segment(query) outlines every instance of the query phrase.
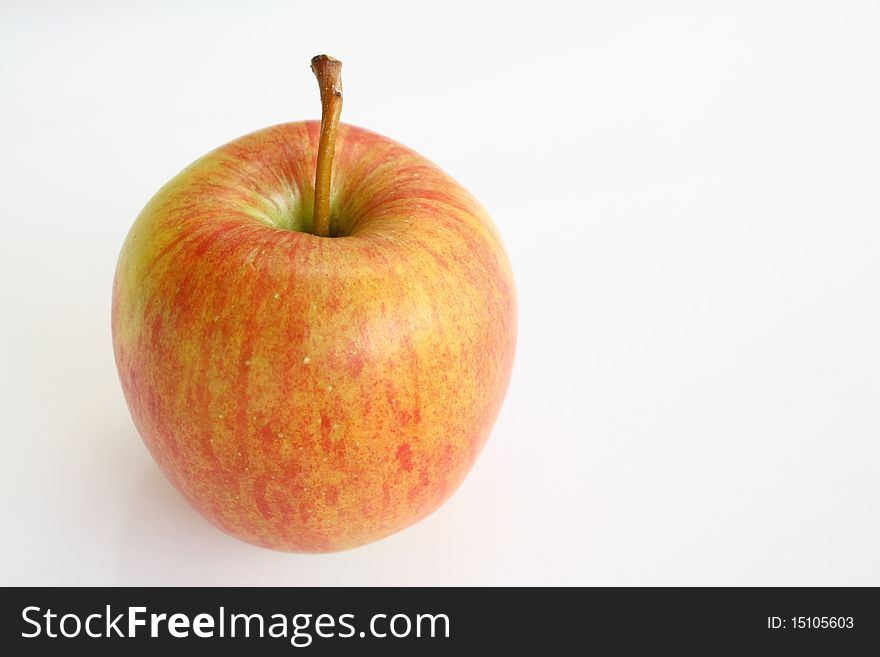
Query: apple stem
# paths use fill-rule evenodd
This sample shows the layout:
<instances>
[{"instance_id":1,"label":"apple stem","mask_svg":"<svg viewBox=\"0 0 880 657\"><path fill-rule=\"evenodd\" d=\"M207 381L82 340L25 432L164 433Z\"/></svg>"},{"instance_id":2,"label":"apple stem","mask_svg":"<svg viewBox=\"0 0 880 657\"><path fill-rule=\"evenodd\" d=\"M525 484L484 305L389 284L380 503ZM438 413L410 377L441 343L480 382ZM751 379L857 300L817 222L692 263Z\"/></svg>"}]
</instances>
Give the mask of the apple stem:
<instances>
[{"instance_id":1,"label":"apple stem","mask_svg":"<svg viewBox=\"0 0 880 657\"><path fill-rule=\"evenodd\" d=\"M341 72L342 62L326 55L318 55L311 59L311 68L319 83L322 113L315 182L315 192L313 222L313 231L315 235L326 237L330 236L330 189L336 134L342 107L342 91Z\"/></svg>"}]
</instances>

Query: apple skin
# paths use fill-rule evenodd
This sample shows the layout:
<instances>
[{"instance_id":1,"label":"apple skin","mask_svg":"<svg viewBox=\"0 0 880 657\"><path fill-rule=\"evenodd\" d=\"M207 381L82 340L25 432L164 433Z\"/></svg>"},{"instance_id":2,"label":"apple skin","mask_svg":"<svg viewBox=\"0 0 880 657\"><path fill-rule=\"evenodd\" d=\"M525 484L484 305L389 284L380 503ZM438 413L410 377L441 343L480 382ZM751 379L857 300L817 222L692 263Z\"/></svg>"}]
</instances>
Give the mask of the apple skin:
<instances>
[{"instance_id":1,"label":"apple skin","mask_svg":"<svg viewBox=\"0 0 880 657\"><path fill-rule=\"evenodd\" d=\"M112 329L115 357L125 397L141 437L166 476L200 513L228 533L256 545L285 551L320 552L343 550L377 540L410 525L437 509L458 487L484 445L501 406L511 372L516 340L516 300L512 274L501 241L487 213L463 188L426 159L386 137L341 123L338 130L330 212L338 237L319 237L301 230L310 228L319 122L301 122L275 126L244 136L202 157L165 185L151 200L134 223L120 253L113 287Z\"/></svg>"}]
</instances>

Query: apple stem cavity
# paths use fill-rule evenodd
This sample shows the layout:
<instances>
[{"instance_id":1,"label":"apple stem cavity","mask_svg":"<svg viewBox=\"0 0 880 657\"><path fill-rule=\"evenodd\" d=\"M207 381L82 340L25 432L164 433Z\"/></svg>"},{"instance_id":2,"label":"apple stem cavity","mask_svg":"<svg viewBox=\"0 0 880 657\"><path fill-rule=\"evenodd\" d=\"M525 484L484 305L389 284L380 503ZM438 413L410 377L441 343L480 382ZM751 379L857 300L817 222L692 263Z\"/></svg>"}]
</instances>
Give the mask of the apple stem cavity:
<instances>
[{"instance_id":1,"label":"apple stem cavity","mask_svg":"<svg viewBox=\"0 0 880 657\"><path fill-rule=\"evenodd\" d=\"M316 236L330 237L330 200L331 178L337 128L341 112L343 97L341 77L342 62L326 55L318 55L311 59L311 68L318 81L322 108L322 112L316 171L313 222L313 231Z\"/></svg>"}]
</instances>

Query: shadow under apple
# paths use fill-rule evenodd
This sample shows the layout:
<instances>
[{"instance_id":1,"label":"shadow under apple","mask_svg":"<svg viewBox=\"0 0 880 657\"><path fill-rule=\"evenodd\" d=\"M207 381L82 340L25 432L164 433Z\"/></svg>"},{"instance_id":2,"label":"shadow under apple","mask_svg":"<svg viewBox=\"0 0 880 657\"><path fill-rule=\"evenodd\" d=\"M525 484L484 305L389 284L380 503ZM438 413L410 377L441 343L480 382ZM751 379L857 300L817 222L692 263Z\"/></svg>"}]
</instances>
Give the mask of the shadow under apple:
<instances>
[{"instance_id":1,"label":"shadow under apple","mask_svg":"<svg viewBox=\"0 0 880 657\"><path fill-rule=\"evenodd\" d=\"M246 576L247 564L272 555L271 552L240 542L217 529L192 508L167 480L155 464L150 463L142 467L131 490L123 528L119 559L119 580L125 585L217 585L230 582L230 577Z\"/></svg>"}]
</instances>

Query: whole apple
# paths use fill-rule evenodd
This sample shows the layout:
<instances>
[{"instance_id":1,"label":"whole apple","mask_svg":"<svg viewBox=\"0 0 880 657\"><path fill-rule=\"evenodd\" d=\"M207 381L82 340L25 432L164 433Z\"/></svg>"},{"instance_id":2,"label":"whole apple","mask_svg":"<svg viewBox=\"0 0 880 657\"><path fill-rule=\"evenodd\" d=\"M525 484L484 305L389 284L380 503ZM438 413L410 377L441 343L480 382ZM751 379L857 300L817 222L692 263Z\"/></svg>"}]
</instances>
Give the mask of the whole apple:
<instances>
[{"instance_id":1,"label":"whole apple","mask_svg":"<svg viewBox=\"0 0 880 657\"><path fill-rule=\"evenodd\" d=\"M113 288L112 329L115 356L125 396L139 434L168 479L205 517L239 539L274 549L307 552L337 551L377 540L408 526L438 508L461 483L487 439L506 392L515 350L516 304L512 273L500 239L486 211L457 183L424 158L385 137L338 122L342 85L321 67L317 62L325 120L278 125L244 136L202 157L171 180L150 201L132 226L120 254Z\"/></svg>"}]
</instances>

